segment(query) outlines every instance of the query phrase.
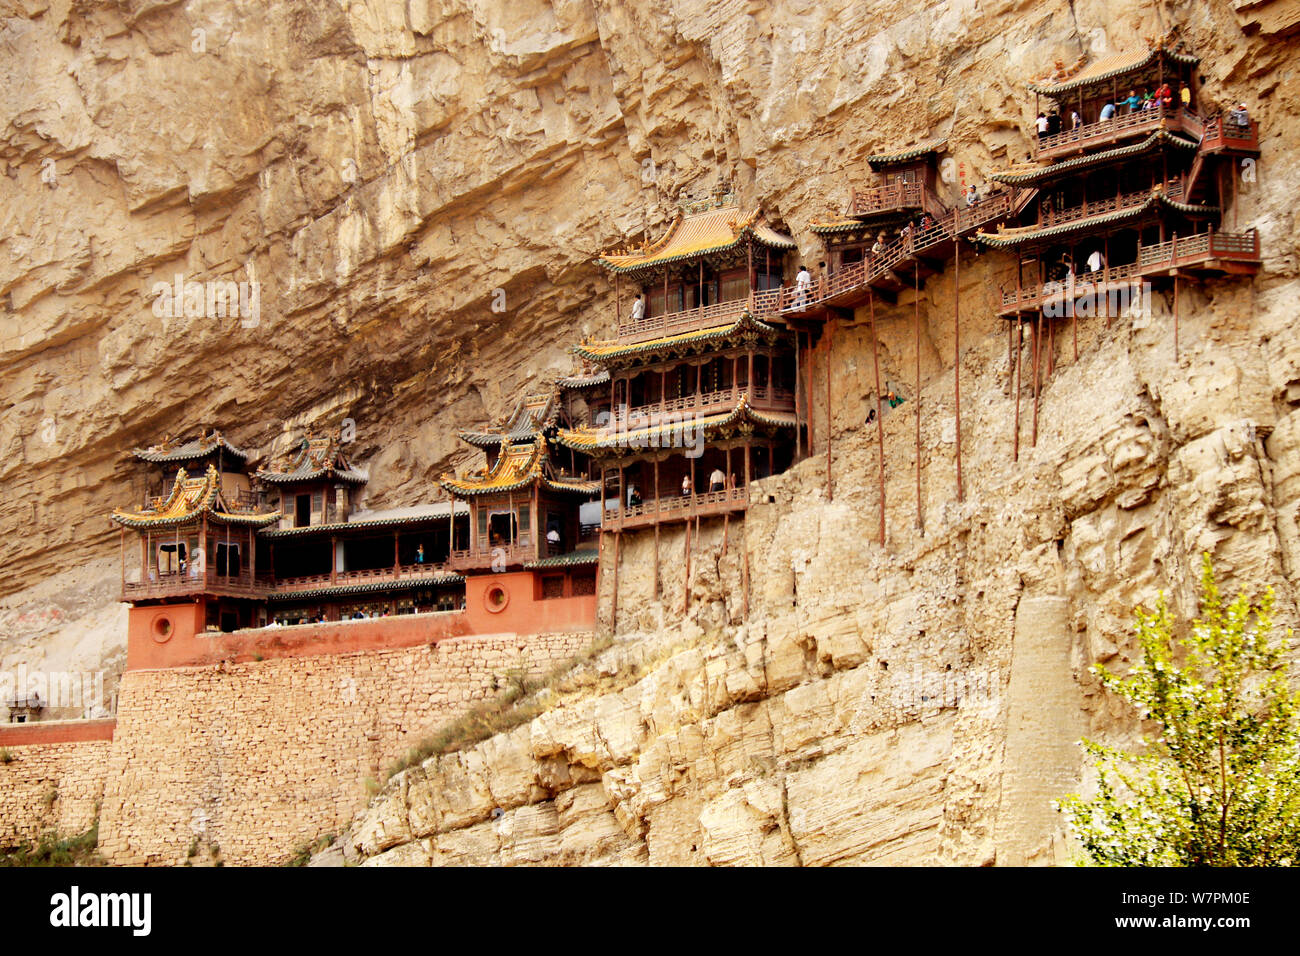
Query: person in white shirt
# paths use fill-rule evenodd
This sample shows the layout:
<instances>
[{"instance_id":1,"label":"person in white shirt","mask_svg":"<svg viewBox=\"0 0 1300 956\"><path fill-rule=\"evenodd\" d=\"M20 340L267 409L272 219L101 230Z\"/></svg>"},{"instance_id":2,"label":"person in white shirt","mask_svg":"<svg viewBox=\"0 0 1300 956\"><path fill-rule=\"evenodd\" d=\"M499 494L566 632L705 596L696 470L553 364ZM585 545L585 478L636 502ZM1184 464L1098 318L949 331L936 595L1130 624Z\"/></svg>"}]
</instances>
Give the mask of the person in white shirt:
<instances>
[{"instance_id":1,"label":"person in white shirt","mask_svg":"<svg viewBox=\"0 0 1300 956\"><path fill-rule=\"evenodd\" d=\"M1040 140L1046 136L1049 128L1048 120L1045 113L1039 113L1036 122L1038 136Z\"/></svg>"},{"instance_id":2,"label":"person in white shirt","mask_svg":"<svg viewBox=\"0 0 1300 956\"><path fill-rule=\"evenodd\" d=\"M720 468L715 468L710 475L710 492L723 491L725 486L725 476Z\"/></svg>"},{"instance_id":3,"label":"person in white shirt","mask_svg":"<svg viewBox=\"0 0 1300 956\"><path fill-rule=\"evenodd\" d=\"M633 321L639 321L643 319L645 315L645 303L641 295L642 294L638 294L632 306L631 317Z\"/></svg>"},{"instance_id":4,"label":"person in white shirt","mask_svg":"<svg viewBox=\"0 0 1300 956\"><path fill-rule=\"evenodd\" d=\"M681 489L681 493L682 497L689 497L691 494L691 481L689 475L684 475L682 480Z\"/></svg>"},{"instance_id":5,"label":"person in white shirt","mask_svg":"<svg viewBox=\"0 0 1300 956\"><path fill-rule=\"evenodd\" d=\"M802 308L807 305L808 292L811 286L811 276L805 265L801 265L796 277L796 287L797 291L796 308Z\"/></svg>"},{"instance_id":6,"label":"person in white shirt","mask_svg":"<svg viewBox=\"0 0 1300 956\"><path fill-rule=\"evenodd\" d=\"M1104 266L1104 258L1100 250L1095 250L1087 257L1087 267L1089 272L1097 272L1102 270Z\"/></svg>"}]
</instances>

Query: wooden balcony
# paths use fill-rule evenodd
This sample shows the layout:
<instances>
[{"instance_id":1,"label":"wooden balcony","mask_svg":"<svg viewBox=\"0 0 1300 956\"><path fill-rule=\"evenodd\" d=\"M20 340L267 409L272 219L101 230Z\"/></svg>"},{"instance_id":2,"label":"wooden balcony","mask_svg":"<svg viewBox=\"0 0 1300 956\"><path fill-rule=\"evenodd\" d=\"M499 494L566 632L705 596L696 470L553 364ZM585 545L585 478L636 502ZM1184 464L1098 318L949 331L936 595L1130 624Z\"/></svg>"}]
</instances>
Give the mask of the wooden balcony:
<instances>
[{"instance_id":1,"label":"wooden balcony","mask_svg":"<svg viewBox=\"0 0 1300 956\"><path fill-rule=\"evenodd\" d=\"M621 531L654 526L655 522L666 523L689 520L697 516L704 517L717 516L746 510L748 503L747 487L737 488L686 496L661 497L658 501L648 499L638 506L605 509L603 528L607 531Z\"/></svg>"},{"instance_id":2,"label":"wooden balcony","mask_svg":"<svg viewBox=\"0 0 1300 956\"><path fill-rule=\"evenodd\" d=\"M921 182L897 182L892 184L852 191L847 216L854 218L866 218L889 214L899 214L925 208L926 192Z\"/></svg>"},{"instance_id":3,"label":"wooden balcony","mask_svg":"<svg viewBox=\"0 0 1300 956\"><path fill-rule=\"evenodd\" d=\"M628 320L621 323L618 328L618 338L621 342L633 344L671 335L727 325L739 318L749 303L748 297L646 318L635 322Z\"/></svg>"},{"instance_id":4,"label":"wooden balcony","mask_svg":"<svg viewBox=\"0 0 1300 956\"><path fill-rule=\"evenodd\" d=\"M1117 144L1124 140L1148 135L1161 127L1162 123L1171 131L1186 133L1193 139L1199 138L1203 123L1196 115L1181 107L1142 110L1134 113L1122 113L1112 118L1088 124L1040 139L1037 144L1037 157L1041 160L1057 160L1106 146Z\"/></svg>"},{"instance_id":5,"label":"wooden balcony","mask_svg":"<svg viewBox=\"0 0 1300 956\"><path fill-rule=\"evenodd\" d=\"M1244 126L1232 122L1229 116L1219 115L1206 120L1200 146L1202 152L1233 152L1259 154L1258 130L1258 122L1251 120Z\"/></svg>"},{"instance_id":6,"label":"wooden balcony","mask_svg":"<svg viewBox=\"0 0 1300 956\"><path fill-rule=\"evenodd\" d=\"M452 551L447 565L452 571L499 569L519 565L542 558L555 556L564 553L563 545L544 541L535 547L527 535L522 535L515 543L506 545L486 545L471 549Z\"/></svg>"},{"instance_id":7,"label":"wooden balcony","mask_svg":"<svg viewBox=\"0 0 1300 956\"><path fill-rule=\"evenodd\" d=\"M271 588L270 576L259 573L255 580L249 572L245 571L235 575L221 575L214 573L163 573L151 572L148 580L137 582L124 582L121 601L130 602L168 597L209 594L221 596L263 598Z\"/></svg>"},{"instance_id":8,"label":"wooden balcony","mask_svg":"<svg viewBox=\"0 0 1300 956\"><path fill-rule=\"evenodd\" d=\"M628 428L628 422L633 422L635 427L650 427L666 422L679 422L692 416L718 413L735 408L742 396L748 396L751 407L772 410L788 411L794 408L794 393L790 389L768 386L735 386L731 388L695 394L632 407L621 406L615 409L610 424Z\"/></svg>"},{"instance_id":9,"label":"wooden balcony","mask_svg":"<svg viewBox=\"0 0 1300 956\"><path fill-rule=\"evenodd\" d=\"M447 564L420 563L399 566L283 578L277 578L274 582L274 591L280 593L383 582L408 582L415 583L427 579L435 579L450 573Z\"/></svg>"},{"instance_id":10,"label":"wooden balcony","mask_svg":"<svg viewBox=\"0 0 1300 956\"><path fill-rule=\"evenodd\" d=\"M1041 216L1038 226L1044 228L1060 225L1087 218L1138 207L1150 200L1154 189L1160 188L1161 183L1155 186L1117 195L1099 198L1082 204L1057 211L1053 210ZM1173 178L1163 184L1165 195L1170 199L1181 201L1185 193L1182 178Z\"/></svg>"},{"instance_id":11,"label":"wooden balcony","mask_svg":"<svg viewBox=\"0 0 1300 956\"><path fill-rule=\"evenodd\" d=\"M1151 276L1170 275L1175 269L1224 274L1253 274L1261 263L1258 231L1251 230L1242 234L1211 231L1147 246L1139 246L1136 261L1076 276L1069 282L1054 281L1002 292L999 315L1005 317L1034 312L1055 305L1065 314L1070 303L1087 296L1103 296Z\"/></svg>"}]
</instances>

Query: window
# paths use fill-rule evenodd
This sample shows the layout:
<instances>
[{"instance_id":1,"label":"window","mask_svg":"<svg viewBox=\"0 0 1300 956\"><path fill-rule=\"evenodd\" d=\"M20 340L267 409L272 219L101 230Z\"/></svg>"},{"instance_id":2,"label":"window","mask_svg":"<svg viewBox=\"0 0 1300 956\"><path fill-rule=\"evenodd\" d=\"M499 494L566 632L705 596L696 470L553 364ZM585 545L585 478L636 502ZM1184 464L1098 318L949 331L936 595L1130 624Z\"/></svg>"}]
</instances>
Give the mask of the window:
<instances>
[{"instance_id":1,"label":"window","mask_svg":"<svg viewBox=\"0 0 1300 956\"><path fill-rule=\"evenodd\" d=\"M542 599L549 599L562 598L564 595L564 575L549 575L542 578Z\"/></svg>"},{"instance_id":2,"label":"window","mask_svg":"<svg viewBox=\"0 0 1300 956\"><path fill-rule=\"evenodd\" d=\"M305 494L298 494L295 500L295 519L294 523L295 527L303 527L310 524L311 504L310 496Z\"/></svg>"},{"instance_id":3,"label":"window","mask_svg":"<svg viewBox=\"0 0 1300 956\"><path fill-rule=\"evenodd\" d=\"M216 547L216 574L223 576L237 576L240 572L241 565L239 544L234 543L217 542Z\"/></svg>"}]
</instances>

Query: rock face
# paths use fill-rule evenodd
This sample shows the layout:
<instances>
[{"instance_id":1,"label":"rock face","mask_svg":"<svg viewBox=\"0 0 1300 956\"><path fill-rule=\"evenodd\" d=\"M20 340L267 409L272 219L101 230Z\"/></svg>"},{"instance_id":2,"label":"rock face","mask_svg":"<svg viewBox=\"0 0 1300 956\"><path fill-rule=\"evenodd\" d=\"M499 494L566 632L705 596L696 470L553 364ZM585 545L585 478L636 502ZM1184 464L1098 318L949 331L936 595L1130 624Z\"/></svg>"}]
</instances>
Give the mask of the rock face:
<instances>
[{"instance_id":1,"label":"rock face","mask_svg":"<svg viewBox=\"0 0 1300 956\"><path fill-rule=\"evenodd\" d=\"M647 673L614 693L569 701L515 733L405 773L356 824L350 851L379 862L1059 862L1067 852L1045 800L1081 783L1078 734L1131 735L1130 717L1100 693L1086 666L1126 657L1129 609L1165 589L1178 613L1192 610L1197 553L1210 550L1228 587L1277 587L1282 621L1293 621L1300 574L1300 340L1295 327L1297 244L1291 186L1300 174L1292 117L1300 104L1293 5L1105 2L776 3L441 0L339 5L23 1L1 19L0 404L0 592L13 592L118 548L104 515L141 494L122 450L169 433L216 425L255 451L279 450L306 425L356 420L355 462L371 469L371 498L388 506L424 500L458 451L454 429L505 413L518 390L568 367L567 344L612 326L610 288L589 263L593 251L666 222L679 188L706 189L721 175L788 224L814 262L820 248L805 225L841 206L870 153L945 134L961 174L975 178L1025 153L1032 102L1023 85L1061 61L1132 47L1176 24L1202 61L1206 100L1247 100L1263 131L1263 153L1226 220L1259 228L1266 264L1256 279L1184 285L1177 361L1167 297L1141 320L1080 322L1077 362L1064 325L1031 446L1030 391L1022 390L1020 461L1011 456L1014 413L1006 334L990 305L1012 262L996 253L963 260L958 296L951 263L921 291L919 357L910 295L877 313L882 376L910 399L884 421L886 544L879 546L876 433L861 428L873 387L867 316L840 321L813 356L814 456L772 480L743 524L704 528L685 610L681 536L665 534L658 590L647 535L623 541L614 670L644 660ZM157 288L183 281L258 283L245 315L170 315ZM955 483L954 298L960 302L962 499ZM831 435L833 497L827 497L826 436Z\"/></svg>"}]
</instances>

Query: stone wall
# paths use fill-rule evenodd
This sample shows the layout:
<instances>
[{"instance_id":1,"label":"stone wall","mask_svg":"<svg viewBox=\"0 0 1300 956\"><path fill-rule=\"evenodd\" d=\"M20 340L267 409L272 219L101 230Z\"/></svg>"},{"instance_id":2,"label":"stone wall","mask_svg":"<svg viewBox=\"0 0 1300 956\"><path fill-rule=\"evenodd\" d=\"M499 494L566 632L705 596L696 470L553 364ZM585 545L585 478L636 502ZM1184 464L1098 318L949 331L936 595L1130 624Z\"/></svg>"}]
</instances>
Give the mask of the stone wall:
<instances>
[{"instance_id":1,"label":"stone wall","mask_svg":"<svg viewBox=\"0 0 1300 956\"><path fill-rule=\"evenodd\" d=\"M239 864L272 864L284 861L295 847L329 832L340 832L367 797L366 779L382 779L382 768L427 733L474 702L495 696L515 668L540 672L583 651L593 641L590 632L576 632L526 637L506 636L447 639L431 646L161 670L129 671L123 676L116 736L109 759L99 844L108 861L119 864L182 864L194 843L218 847L223 860Z\"/></svg>"},{"instance_id":2,"label":"stone wall","mask_svg":"<svg viewBox=\"0 0 1300 956\"><path fill-rule=\"evenodd\" d=\"M113 720L78 722L50 722L0 727L0 849L34 842L51 831L63 838L85 832L96 820L108 770L113 728Z\"/></svg>"}]
</instances>

